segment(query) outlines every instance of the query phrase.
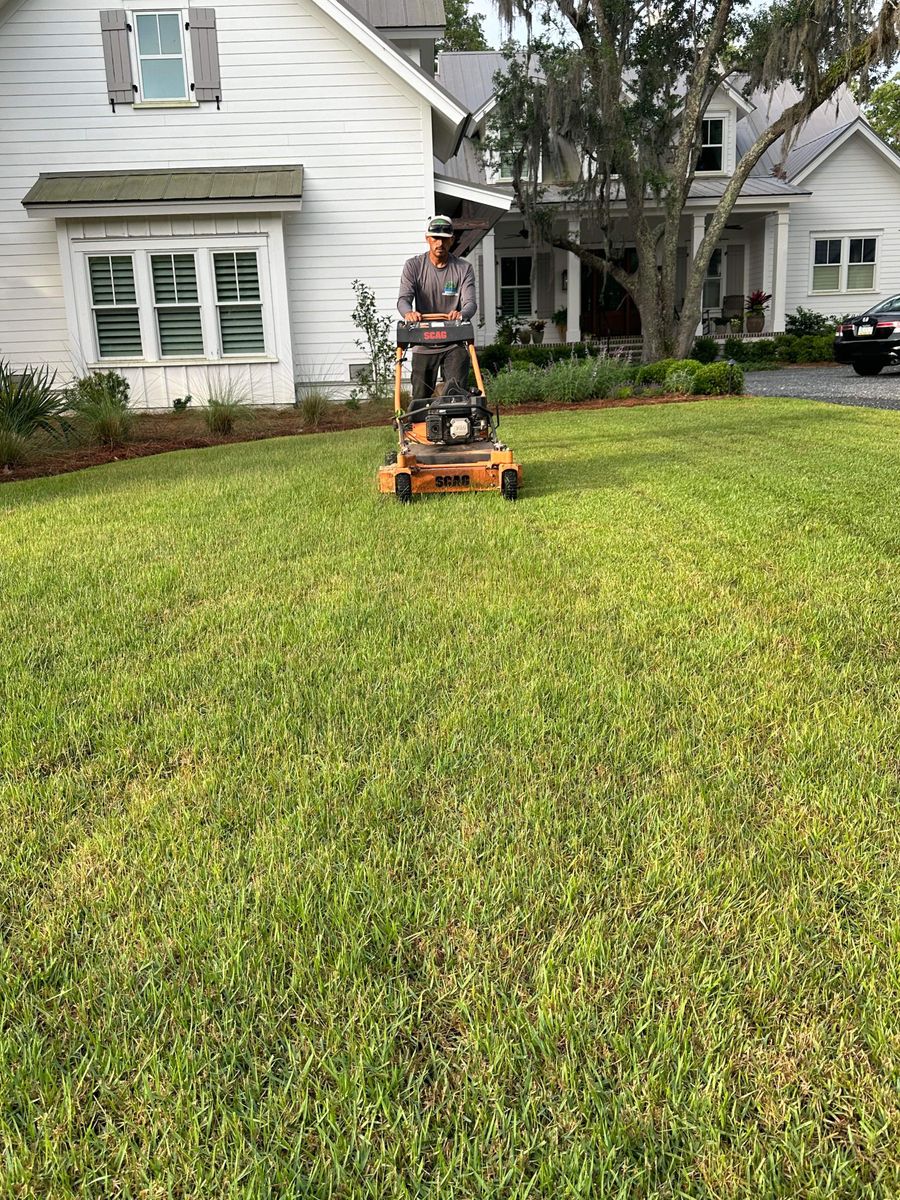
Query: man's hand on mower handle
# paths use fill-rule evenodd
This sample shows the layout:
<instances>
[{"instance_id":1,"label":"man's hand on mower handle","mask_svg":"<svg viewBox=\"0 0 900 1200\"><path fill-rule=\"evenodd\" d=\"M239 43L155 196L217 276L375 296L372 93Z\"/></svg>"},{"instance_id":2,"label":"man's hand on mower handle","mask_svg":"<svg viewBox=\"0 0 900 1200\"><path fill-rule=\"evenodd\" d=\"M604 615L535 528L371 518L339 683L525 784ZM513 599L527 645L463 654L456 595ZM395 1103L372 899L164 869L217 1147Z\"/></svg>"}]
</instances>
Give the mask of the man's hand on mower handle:
<instances>
[{"instance_id":1,"label":"man's hand on mower handle","mask_svg":"<svg viewBox=\"0 0 900 1200\"><path fill-rule=\"evenodd\" d=\"M421 321L421 313L414 311L410 311L405 315L404 320L408 323L415 323Z\"/></svg>"},{"instance_id":2,"label":"man's hand on mower handle","mask_svg":"<svg viewBox=\"0 0 900 1200\"><path fill-rule=\"evenodd\" d=\"M449 320L458 321L462 319L462 315L461 310L454 310L447 314Z\"/></svg>"}]
</instances>

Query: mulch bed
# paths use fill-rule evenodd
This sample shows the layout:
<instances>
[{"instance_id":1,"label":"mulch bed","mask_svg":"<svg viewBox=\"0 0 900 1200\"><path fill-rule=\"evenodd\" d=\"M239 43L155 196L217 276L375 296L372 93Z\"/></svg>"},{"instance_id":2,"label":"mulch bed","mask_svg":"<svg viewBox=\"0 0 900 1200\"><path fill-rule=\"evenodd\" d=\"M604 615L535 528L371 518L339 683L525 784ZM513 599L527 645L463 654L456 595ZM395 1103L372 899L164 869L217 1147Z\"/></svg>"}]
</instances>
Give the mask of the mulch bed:
<instances>
[{"instance_id":1,"label":"mulch bed","mask_svg":"<svg viewBox=\"0 0 900 1200\"><path fill-rule=\"evenodd\" d=\"M155 413L138 415L132 436L128 443L117 446L98 446L52 447L38 453L22 467L0 469L0 484L67 473L101 465L179 450L199 449L271 438L346 431L351 429L390 425L391 420L383 408L350 410L336 405L332 414L314 427L305 427L299 413L291 409L258 412L253 421L241 423L230 435L222 436L209 433L198 413ZM576 404L535 403L502 410L502 415L525 415L545 412L628 407L702 400L710 397L674 395L601 400Z\"/></svg>"}]
</instances>

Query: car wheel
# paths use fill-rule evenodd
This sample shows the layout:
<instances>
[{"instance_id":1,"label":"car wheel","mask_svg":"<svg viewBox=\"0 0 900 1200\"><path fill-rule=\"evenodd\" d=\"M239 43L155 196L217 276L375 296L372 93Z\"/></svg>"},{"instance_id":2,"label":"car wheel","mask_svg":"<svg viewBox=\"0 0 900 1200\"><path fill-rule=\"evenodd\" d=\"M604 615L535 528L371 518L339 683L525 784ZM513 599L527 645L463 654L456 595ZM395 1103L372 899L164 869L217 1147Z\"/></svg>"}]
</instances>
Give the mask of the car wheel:
<instances>
[{"instance_id":1,"label":"car wheel","mask_svg":"<svg viewBox=\"0 0 900 1200\"><path fill-rule=\"evenodd\" d=\"M854 372L861 376L873 376L879 374L885 364L881 362L861 361L854 361L852 365Z\"/></svg>"}]
</instances>

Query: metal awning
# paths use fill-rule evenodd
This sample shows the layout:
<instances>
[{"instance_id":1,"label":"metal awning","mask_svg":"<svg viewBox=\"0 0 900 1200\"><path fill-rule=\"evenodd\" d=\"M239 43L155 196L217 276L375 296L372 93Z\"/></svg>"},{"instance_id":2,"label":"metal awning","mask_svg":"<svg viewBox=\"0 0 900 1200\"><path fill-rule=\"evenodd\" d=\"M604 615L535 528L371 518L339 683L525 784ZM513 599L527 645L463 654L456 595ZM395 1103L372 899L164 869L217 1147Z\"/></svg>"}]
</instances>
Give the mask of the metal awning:
<instances>
[{"instance_id":1,"label":"metal awning","mask_svg":"<svg viewBox=\"0 0 900 1200\"><path fill-rule=\"evenodd\" d=\"M32 216L80 216L170 211L277 211L300 208L302 196L303 166L272 166L229 168L189 168L131 171L42 173L21 202Z\"/></svg>"}]
</instances>

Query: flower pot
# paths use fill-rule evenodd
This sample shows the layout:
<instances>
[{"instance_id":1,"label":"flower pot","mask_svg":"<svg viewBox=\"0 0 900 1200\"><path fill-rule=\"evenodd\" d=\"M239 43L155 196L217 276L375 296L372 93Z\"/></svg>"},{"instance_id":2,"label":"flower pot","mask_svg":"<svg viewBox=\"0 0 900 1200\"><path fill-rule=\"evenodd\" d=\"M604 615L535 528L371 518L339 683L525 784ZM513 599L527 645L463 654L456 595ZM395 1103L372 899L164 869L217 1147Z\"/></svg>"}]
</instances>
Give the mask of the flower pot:
<instances>
[{"instance_id":1,"label":"flower pot","mask_svg":"<svg viewBox=\"0 0 900 1200\"><path fill-rule=\"evenodd\" d=\"M544 339L544 329L534 329L532 332L532 340L534 344L541 344Z\"/></svg>"},{"instance_id":2,"label":"flower pot","mask_svg":"<svg viewBox=\"0 0 900 1200\"><path fill-rule=\"evenodd\" d=\"M753 334L760 334L763 330L765 319L765 314L760 314L746 313L746 328L748 333Z\"/></svg>"},{"instance_id":3,"label":"flower pot","mask_svg":"<svg viewBox=\"0 0 900 1200\"><path fill-rule=\"evenodd\" d=\"M522 345L526 345L531 343L532 331L527 327L519 330L518 333L519 340Z\"/></svg>"}]
</instances>

